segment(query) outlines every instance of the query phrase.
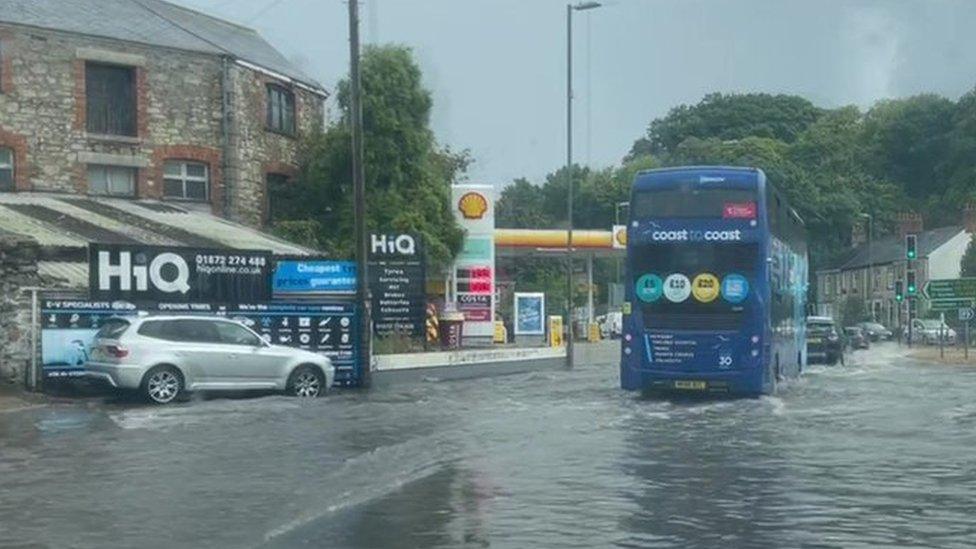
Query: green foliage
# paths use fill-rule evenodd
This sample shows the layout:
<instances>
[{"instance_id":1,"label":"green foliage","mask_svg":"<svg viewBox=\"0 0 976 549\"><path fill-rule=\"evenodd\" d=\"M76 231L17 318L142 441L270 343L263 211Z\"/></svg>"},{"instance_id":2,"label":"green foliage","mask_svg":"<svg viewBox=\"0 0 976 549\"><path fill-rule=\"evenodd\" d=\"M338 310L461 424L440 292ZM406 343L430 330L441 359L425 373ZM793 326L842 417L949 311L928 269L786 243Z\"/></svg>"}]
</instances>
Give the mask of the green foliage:
<instances>
[{"instance_id":1,"label":"green foliage","mask_svg":"<svg viewBox=\"0 0 976 549\"><path fill-rule=\"evenodd\" d=\"M429 127L429 119L432 102L430 92L423 87L420 71L409 49L398 46L369 46L364 49L362 61L363 111L367 223L368 230L420 233L426 244L429 262L435 269L448 264L460 249L464 231L457 225L450 208L450 185L462 179L471 160L467 151L458 152L438 146ZM272 227L276 233L300 240L337 257L354 257L354 220L350 137L349 82L343 80L338 87L338 101L342 114L342 121L329 127L322 133L304 137L300 151L300 173L294 184L294 191L281 196L281 217Z\"/></svg>"},{"instance_id":2,"label":"green foliage","mask_svg":"<svg viewBox=\"0 0 976 549\"><path fill-rule=\"evenodd\" d=\"M597 170L574 166L575 227L606 229L613 223L615 203L628 200L629 189L637 170L661 166L702 165L751 166L761 168L807 223L813 271L849 252L851 230L865 212L873 217L876 234L881 235L894 229L897 213L912 211L922 213L927 227L958 223L962 207L976 197L976 88L956 102L931 94L879 102L864 114L853 105L824 111L801 97L765 94L709 95L696 105L680 105L650 124L646 135L635 142L622 166ZM504 191L498 208L501 227L565 227L566 205L565 167L550 174L540 186L522 179ZM976 274L976 251L969 251L966 260ZM859 320L864 312L847 311Z\"/></svg>"},{"instance_id":3,"label":"green foliage","mask_svg":"<svg viewBox=\"0 0 976 549\"><path fill-rule=\"evenodd\" d=\"M667 116L651 121L646 136L636 141L628 158L633 158L647 154L660 155L674 152L678 146L690 138L728 140L735 140L750 137L763 137L791 143L812 123L821 115L822 111L805 99L795 96L758 93L748 94L730 94L712 93L695 106L683 105L671 109Z\"/></svg>"},{"instance_id":4,"label":"green foliage","mask_svg":"<svg viewBox=\"0 0 976 549\"><path fill-rule=\"evenodd\" d=\"M971 239L963 256L960 263L961 275L963 277L976 277L976 240Z\"/></svg>"}]
</instances>

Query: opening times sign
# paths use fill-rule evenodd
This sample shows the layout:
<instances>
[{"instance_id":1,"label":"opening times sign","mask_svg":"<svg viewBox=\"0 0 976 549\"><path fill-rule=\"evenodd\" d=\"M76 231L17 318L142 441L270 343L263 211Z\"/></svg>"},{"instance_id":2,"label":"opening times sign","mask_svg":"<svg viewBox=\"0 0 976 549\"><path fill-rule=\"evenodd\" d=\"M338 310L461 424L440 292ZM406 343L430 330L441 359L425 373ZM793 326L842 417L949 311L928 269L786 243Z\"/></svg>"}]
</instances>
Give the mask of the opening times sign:
<instances>
[{"instance_id":1,"label":"opening times sign","mask_svg":"<svg viewBox=\"0 0 976 549\"><path fill-rule=\"evenodd\" d=\"M426 275L425 258L420 237L412 234L372 234L369 252L368 281L372 297L371 312L375 335L386 336L397 334L420 338L424 336L426 312Z\"/></svg>"}]
</instances>

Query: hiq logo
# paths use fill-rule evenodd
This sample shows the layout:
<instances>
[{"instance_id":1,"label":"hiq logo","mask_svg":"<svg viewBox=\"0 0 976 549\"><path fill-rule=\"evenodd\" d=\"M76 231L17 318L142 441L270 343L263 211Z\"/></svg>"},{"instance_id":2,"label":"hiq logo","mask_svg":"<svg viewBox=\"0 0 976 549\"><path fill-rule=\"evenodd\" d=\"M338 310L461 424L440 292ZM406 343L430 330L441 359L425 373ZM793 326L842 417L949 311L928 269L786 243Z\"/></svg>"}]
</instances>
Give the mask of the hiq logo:
<instances>
[{"instance_id":1,"label":"hiq logo","mask_svg":"<svg viewBox=\"0 0 976 549\"><path fill-rule=\"evenodd\" d=\"M741 230L707 231L681 229L683 230L659 231L655 231L650 234L653 241L669 241L673 242L688 241L694 242L709 241L741 241Z\"/></svg>"},{"instance_id":2,"label":"hiq logo","mask_svg":"<svg viewBox=\"0 0 976 549\"><path fill-rule=\"evenodd\" d=\"M134 283L135 291L148 291L150 283L161 292L168 293L179 292L185 294L190 290L189 281L189 268L185 260L177 254L167 252L157 255L147 266L144 254L137 254L137 264L133 266L132 252L120 251L118 264L112 265L109 251L98 251L98 278L99 290L107 291L111 289L112 278L118 278L120 291L131 291ZM163 271L167 266L171 266L166 277Z\"/></svg>"},{"instance_id":3,"label":"hiq logo","mask_svg":"<svg viewBox=\"0 0 976 549\"><path fill-rule=\"evenodd\" d=\"M394 237L393 235L383 235L371 234L371 247L373 255L381 253L391 254L412 255L416 254L416 242L412 235L402 234Z\"/></svg>"}]
</instances>

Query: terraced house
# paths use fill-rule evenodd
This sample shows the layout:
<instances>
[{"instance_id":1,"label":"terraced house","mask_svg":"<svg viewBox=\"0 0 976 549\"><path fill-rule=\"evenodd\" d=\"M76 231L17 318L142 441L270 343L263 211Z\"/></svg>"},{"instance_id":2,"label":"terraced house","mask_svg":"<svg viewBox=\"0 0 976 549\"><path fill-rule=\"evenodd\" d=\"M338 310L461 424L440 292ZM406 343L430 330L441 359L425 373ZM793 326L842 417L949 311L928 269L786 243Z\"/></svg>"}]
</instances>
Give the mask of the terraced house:
<instances>
[{"instance_id":1,"label":"terraced house","mask_svg":"<svg viewBox=\"0 0 976 549\"><path fill-rule=\"evenodd\" d=\"M90 242L268 250L276 254L303 255L312 251L278 239L260 230L274 217L276 190L287 185L297 169L298 141L303 134L322 128L327 92L250 29L159 0L0 0L0 380L21 381L38 354L35 291L58 292L77 300L88 296L87 248Z\"/></svg>"},{"instance_id":2,"label":"terraced house","mask_svg":"<svg viewBox=\"0 0 976 549\"><path fill-rule=\"evenodd\" d=\"M273 214L275 186L285 185L296 169L297 137L322 126L327 91L296 67L253 30L159 0L0 0L0 192L44 192L161 200L206 206L212 213L257 228L267 223Z\"/></svg>"}]
</instances>

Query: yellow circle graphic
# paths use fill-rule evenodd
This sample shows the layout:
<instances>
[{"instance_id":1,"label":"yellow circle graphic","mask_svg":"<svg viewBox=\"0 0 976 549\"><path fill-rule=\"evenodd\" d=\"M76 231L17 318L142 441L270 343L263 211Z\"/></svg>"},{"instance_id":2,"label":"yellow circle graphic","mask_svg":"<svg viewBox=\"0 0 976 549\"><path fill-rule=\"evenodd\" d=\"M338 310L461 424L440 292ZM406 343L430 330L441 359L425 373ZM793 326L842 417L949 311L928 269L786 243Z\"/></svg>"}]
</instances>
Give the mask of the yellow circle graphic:
<instances>
[{"instance_id":1,"label":"yellow circle graphic","mask_svg":"<svg viewBox=\"0 0 976 549\"><path fill-rule=\"evenodd\" d=\"M714 301L718 296L720 292L720 283L716 276L709 273L702 273L695 277L692 283L692 293L695 299L703 303L708 303Z\"/></svg>"}]
</instances>

